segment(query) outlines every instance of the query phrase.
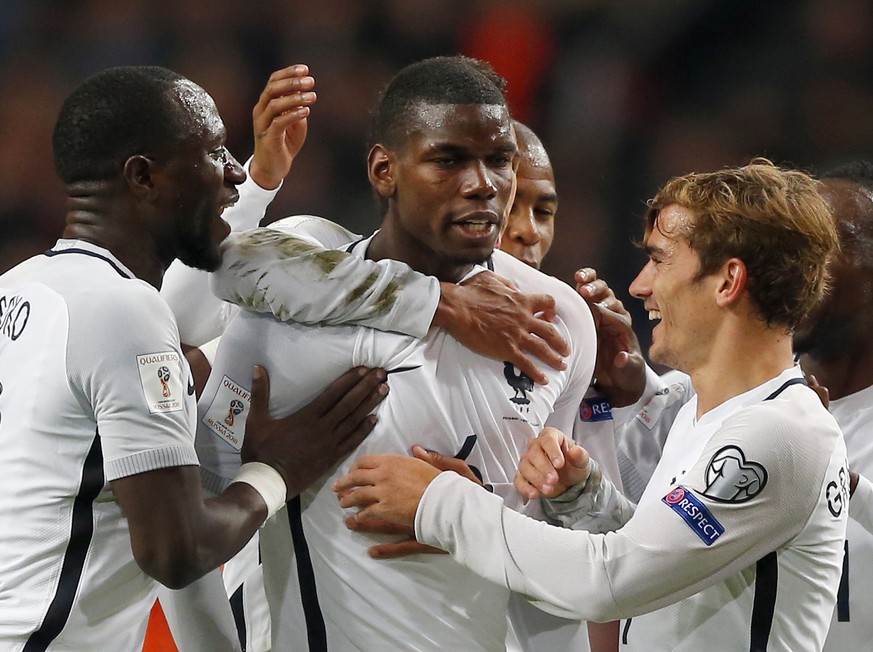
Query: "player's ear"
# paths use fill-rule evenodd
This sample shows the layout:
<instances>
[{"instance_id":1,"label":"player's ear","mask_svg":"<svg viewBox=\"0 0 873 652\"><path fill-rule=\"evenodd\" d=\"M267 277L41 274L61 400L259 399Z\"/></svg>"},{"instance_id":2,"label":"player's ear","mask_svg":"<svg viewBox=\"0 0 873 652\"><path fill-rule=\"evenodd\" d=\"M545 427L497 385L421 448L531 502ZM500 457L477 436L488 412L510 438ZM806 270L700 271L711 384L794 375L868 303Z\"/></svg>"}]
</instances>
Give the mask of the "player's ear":
<instances>
[{"instance_id":1,"label":"player's ear","mask_svg":"<svg viewBox=\"0 0 873 652\"><path fill-rule=\"evenodd\" d=\"M389 150L382 145L376 144L371 149L368 156L368 175L371 184L380 196L387 199L393 196L396 190L395 177L395 155Z\"/></svg>"},{"instance_id":2,"label":"player's ear","mask_svg":"<svg viewBox=\"0 0 873 652\"><path fill-rule=\"evenodd\" d=\"M156 192L155 181L155 164L153 160L143 155L131 155L124 163L122 170L122 175L129 188L134 195L141 199L148 199Z\"/></svg>"},{"instance_id":3,"label":"player's ear","mask_svg":"<svg viewBox=\"0 0 873 652\"><path fill-rule=\"evenodd\" d=\"M748 281L748 274L747 269L743 261L738 258L729 258L722 266L719 272L720 276L720 281L717 287L717 293L716 300L718 305L723 307L735 303L740 299L747 287Z\"/></svg>"}]
</instances>

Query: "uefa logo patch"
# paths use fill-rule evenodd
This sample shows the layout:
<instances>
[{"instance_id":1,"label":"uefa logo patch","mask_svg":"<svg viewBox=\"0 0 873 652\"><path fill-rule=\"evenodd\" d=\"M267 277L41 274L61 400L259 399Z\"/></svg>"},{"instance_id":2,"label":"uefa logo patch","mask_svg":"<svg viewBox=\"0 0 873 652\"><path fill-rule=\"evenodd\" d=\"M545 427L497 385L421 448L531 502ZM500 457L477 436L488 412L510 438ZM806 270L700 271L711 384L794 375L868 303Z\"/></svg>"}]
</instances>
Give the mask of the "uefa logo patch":
<instances>
[{"instance_id":1,"label":"uefa logo patch","mask_svg":"<svg viewBox=\"0 0 873 652\"><path fill-rule=\"evenodd\" d=\"M694 493L679 485L662 498L662 502L683 518L699 538L708 546L712 545L724 532L724 528Z\"/></svg>"},{"instance_id":2,"label":"uefa logo patch","mask_svg":"<svg viewBox=\"0 0 873 652\"><path fill-rule=\"evenodd\" d=\"M580 419L585 422L596 422L612 420L611 405L608 399L604 397L595 396L583 399L580 405L579 412Z\"/></svg>"}]
</instances>

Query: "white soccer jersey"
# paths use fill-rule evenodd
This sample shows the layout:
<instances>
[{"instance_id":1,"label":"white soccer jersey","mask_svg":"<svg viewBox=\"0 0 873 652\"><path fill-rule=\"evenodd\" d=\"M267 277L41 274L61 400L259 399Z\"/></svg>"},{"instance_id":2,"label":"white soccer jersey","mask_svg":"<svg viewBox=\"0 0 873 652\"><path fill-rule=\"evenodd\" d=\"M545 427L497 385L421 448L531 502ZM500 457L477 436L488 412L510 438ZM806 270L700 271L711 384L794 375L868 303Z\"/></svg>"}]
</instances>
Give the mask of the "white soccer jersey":
<instances>
[{"instance_id":1,"label":"white soccer jersey","mask_svg":"<svg viewBox=\"0 0 873 652\"><path fill-rule=\"evenodd\" d=\"M275 649L346 650L503 650L506 627L507 591L469 573L446 555L420 555L394 560L372 560L366 553L367 547L396 537L351 533L342 522L349 513L339 508L330 484L349 469L354 458L370 453L407 453L416 442L443 453L465 459L491 483L511 483L524 446L546 423L569 429L593 371L595 336L590 312L573 290L500 252L494 252L495 272L513 281L523 292L550 292L559 302L558 330L573 343L574 352L565 371L548 369L549 384L537 387L510 364L477 356L441 330L433 329L423 340L356 327L307 327L280 323L268 316L245 313L236 318L225 333L211 378L201 399L198 445L207 483L218 489L234 475L242 439L252 364L260 361L271 371L271 409L278 417L305 406L330 382L354 365L383 366L389 371L390 394L379 407L377 428L355 453L266 524L261 532L266 587L271 605ZM360 256L367 242L356 246Z\"/></svg>"},{"instance_id":2,"label":"white soccer jersey","mask_svg":"<svg viewBox=\"0 0 873 652\"><path fill-rule=\"evenodd\" d=\"M446 548L462 563L491 580L541 601L543 607L597 621L637 615L622 634L623 650L821 650L836 595L848 509L846 455L840 431L815 394L799 384L781 387L801 374L791 368L779 376L694 420L696 399L683 409L667 440L662 464L676 464L671 468L658 468L633 516L621 530L602 535L549 527L506 509L495 496L478 493L462 479L443 473L428 487L415 518L418 540Z\"/></svg>"},{"instance_id":3,"label":"white soccer jersey","mask_svg":"<svg viewBox=\"0 0 873 652\"><path fill-rule=\"evenodd\" d=\"M71 650L139 651L142 645L147 616L154 601L156 582L143 573L133 558L127 523L107 481L159 468L197 464L193 443L195 409L193 387L170 309L153 287L137 278L106 250L82 241L61 240L49 253L31 258L0 277L0 496L0 633L0 646L4 651Z\"/></svg>"},{"instance_id":4,"label":"white soccer jersey","mask_svg":"<svg viewBox=\"0 0 873 652\"><path fill-rule=\"evenodd\" d=\"M839 652L868 649L873 641L873 618L870 613L873 602L873 534L854 518L850 518L848 522L843 573L838 595L836 608L824 649L828 652ZM829 409L842 429L845 438L850 469L865 476L873 476L873 385L865 389L840 399L831 401ZM856 491L851 500L853 505L864 498ZM854 508L849 515L856 516Z\"/></svg>"}]
</instances>

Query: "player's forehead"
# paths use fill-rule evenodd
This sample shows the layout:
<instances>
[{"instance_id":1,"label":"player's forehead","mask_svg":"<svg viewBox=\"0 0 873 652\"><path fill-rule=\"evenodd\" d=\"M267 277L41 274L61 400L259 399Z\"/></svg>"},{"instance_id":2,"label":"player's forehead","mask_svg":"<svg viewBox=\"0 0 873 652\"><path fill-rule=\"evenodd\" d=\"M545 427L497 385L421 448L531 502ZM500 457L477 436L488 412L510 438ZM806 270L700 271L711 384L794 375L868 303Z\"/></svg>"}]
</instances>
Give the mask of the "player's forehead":
<instances>
[{"instance_id":1,"label":"player's forehead","mask_svg":"<svg viewBox=\"0 0 873 652\"><path fill-rule=\"evenodd\" d=\"M177 99L188 122L187 126L195 136L207 140L223 140L225 133L225 126L220 116L216 105L213 99L203 88L188 79L180 79L175 84L175 90Z\"/></svg>"},{"instance_id":2,"label":"player's forehead","mask_svg":"<svg viewBox=\"0 0 873 652\"><path fill-rule=\"evenodd\" d=\"M422 102L414 105L406 112L406 124L403 130L408 144L415 146L435 147L448 146L461 148L468 147L480 147L516 151L517 147L508 107L500 104L435 104Z\"/></svg>"}]
</instances>

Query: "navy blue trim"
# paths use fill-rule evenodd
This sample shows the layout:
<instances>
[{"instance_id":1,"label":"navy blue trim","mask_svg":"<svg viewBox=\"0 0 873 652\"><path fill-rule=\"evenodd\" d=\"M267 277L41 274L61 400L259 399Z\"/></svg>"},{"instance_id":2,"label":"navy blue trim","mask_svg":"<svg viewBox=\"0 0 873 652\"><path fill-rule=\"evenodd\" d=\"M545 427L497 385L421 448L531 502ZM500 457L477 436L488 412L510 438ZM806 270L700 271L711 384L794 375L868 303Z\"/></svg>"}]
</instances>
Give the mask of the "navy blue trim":
<instances>
[{"instance_id":1,"label":"navy blue trim","mask_svg":"<svg viewBox=\"0 0 873 652\"><path fill-rule=\"evenodd\" d=\"M472 434L467 436L461 448L455 456L454 454L454 458L461 460L466 460L472 451L477 441L477 434Z\"/></svg>"},{"instance_id":2,"label":"navy blue trim","mask_svg":"<svg viewBox=\"0 0 873 652\"><path fill-rule=\"evenodd\" d=\"M238 638L240 642L242 652L246 652L247 638L247 633L244 606L243 583L237 589L229 599L231 609L236 627Z\"/></svg>"},{"instance_id":3,"label":"navy blue trim","mask_svg":"<svg viewBox=\"0 0 873 652\"><path fill-rule=\"evenodd\" d=\"M423 365L413 365L415 366L398 367L390 370L386 370L386 374L399 373L417 369Z\"/></svg>"},{"instance_id":4,"label":"navy blue trim","mask_svg":"<svg viewBox=\"0 0 873 652\"><path fill-rule=\"evenodd\" d=\"M794 385L800 384L808 386L808 382L803 378L791 378L784 383L777 389L767 397L764 399L765 401L773 399L783 392L787 387Z\"/></svg>"},{"instance_id":5,"label":"navy blue trim","mask_svg":"<svg viewBox=\"0 0 873 652\"><path fill-rule=\"evenodd\" d=\"M765 652L768 648L768 642L774 618L778 578L778 564L776 552L774 551L769 553L757 562L756 569L755 592L752 613L750 633L750 652Z\"/></svg>"},{"instance_id":6,"label":"navy blue trim","mask_svg":"<svg viewBox=\"0 0 873 652\"><path fill-rule=\"evenodd\" d=\"M625 646L628 642L628 635L632 620L632 618L629 618L625 621L625 625L622 632L621 643Z\"/></svg>"},{"instance_id":7,"label":"navy blue trim","mask_svg":"<svg viewBox=\"0 0 873 652\"><path fill-rule=\"evenodd\" d=\"M94 525L93 503L104 486L103 458L99 432L95 432L94 440L84 461L79 491L73 502L70 539L66 549L56 590L42 623L30 636L22 652L44 652L62 631L69 618L82 575L86 557L93 537Z\"/></svg>"},{"instance_id":8,"label":"navy blue trim","mask_svg":"<svg viewBox=\"0 0 873 652\"><path fill-rule=\"evenodd\" d=\"M298 496L287 503L289 523L295 555L302 604L306 623L308 646L309 652L328 652L326 630L318 599L315 575L303 528L300 497Z\"/></svg>"},{"instance_id":9,"label":"navy blue trim","mask_svg":"<svg viewBox=\"0 0 873 652\"><path fill-rule=\"evenodd\" d=\"M81 254L102 260L109 264L116 272L124 278L128 279L132 278L128 273L123 270L111 259L101 254L87 250L76 248L68 248L70 249L54 250L50 250L43 253L48 257L52 257L64 254Z\"/></svg>"},{"instance_id":10,"label":"navy blue trim","mask_svg":"<svg viewBox=\"0 0 873 652\"><path fill-rule=\"evenodd\" d=\"M836 606L838 622L850 622L849 582L850 578L849 571L849 540L844 541L844 555L842 573L837 595L837 604Z\"/></svg>"},{"instance_id":11,"label":"navy blue trim","mask_svg":"<svg viewBox=\"0 0 873 652\"><path fill-rule=\"evenodd\" d=\"M356 246L361 242L366 239L362 237L346 246L345 250L347 253L351 253Z\"/></svg>"}]
</instances>

